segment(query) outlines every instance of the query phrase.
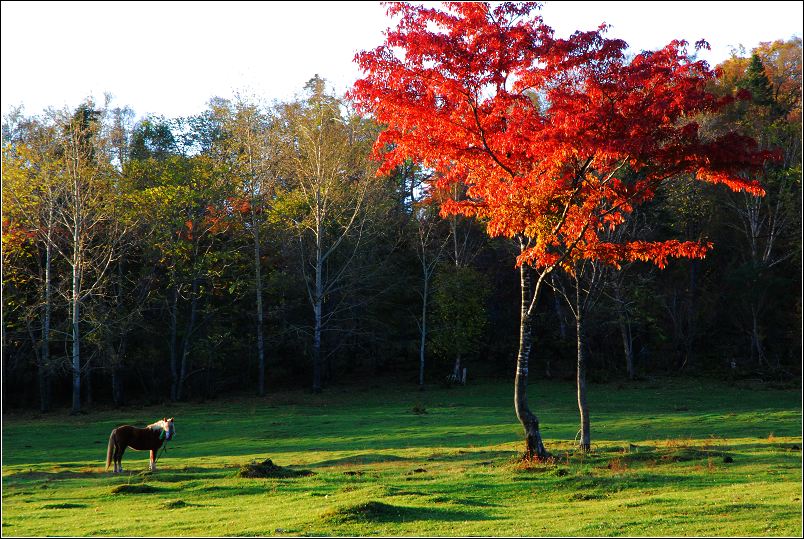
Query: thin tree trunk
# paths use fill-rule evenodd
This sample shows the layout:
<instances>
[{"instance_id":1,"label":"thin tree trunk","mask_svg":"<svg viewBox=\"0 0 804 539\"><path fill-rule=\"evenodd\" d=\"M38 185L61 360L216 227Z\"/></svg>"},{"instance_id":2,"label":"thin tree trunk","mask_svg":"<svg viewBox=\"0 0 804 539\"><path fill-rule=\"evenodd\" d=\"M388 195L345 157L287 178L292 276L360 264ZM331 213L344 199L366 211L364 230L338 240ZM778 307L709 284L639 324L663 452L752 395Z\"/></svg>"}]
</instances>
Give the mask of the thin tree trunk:
<instances>
[{"instance_id":1,"label":"thin tree trunk","mask_svg":"<svg viewBox=\"0 0 804 539\"><path fill-rule=\"evenodd\" d=\"M314 322L313 354L313 393L320 393L322 389L321 384L321 336L323 291L322 272L322 263L320 250L318 248L315 272Z\"/></svg>"},{"instance_id":2,"label":"thin tree trunk","mask_svg":"<svg viewBox=\"0 0 804 539\"><path fill-rule=\"evenodd\" d=\"M633 356L633 341L630 327L630 323L622 314L618 320L622 337L626 362L627 376L629 380L634 380L635 376Z\"/></svg>"},{"instance_id":3,"label":"thin tree trunk","mask_svg":"<svg viewBox=\"0 0 804 539\"><path fill-rule=\"evenodd\" d=\"M174 284L170 312L170 332L169 347L170 361L171 383L170 397L173 402L178 401L178 394L179 380L177 356L177 322L178 300L179 295L178 286Z\"/></svg>"},{"instance_id":4,"label":"thin tree trunk","mask_svg":"<svg viewBox=\"0 0 804 539\"><path fill-rule=\"evenodd\" d=\"M264 346L263 323L264 313L263 313L262 290L260 253L260 242L258 225L252 204L252 225L254 244L255 285L257 318L257 343L258 365L258 395L262 397L265 393L265 369Z\"/></svg>"},{"instance_id":5,"label":"thin tree trunk","mask_svg":"<svg viewBox=\"0 0 804 539\"><path fill-rule=\"evenodd\" d=\"M45 250L46 254L45 261L45 295L42 331L42 345L41 349L39 375L40 399L40 409L43 413L49 411L50 406L50 331L52 302L51 277L52 246L50 239L50 229L47 236Z\"/></svg>"},{"instance_id":6,"label":"thin tree trunk","mask_svg":"<svg viewBox=\"0 0 804 539\"><path fill-rule=\"evenodd\" d=\"M121 325L119 339L117 348L114 347L114 337L110 337L109 351L112 362L112 399L115 406L123 406L123 395L122 376L127 334L127 328L122 321L124 317L123 306L123 296L124 292L123 283L123 265L127 251L123 250L121 253L120 260L117 265L117 274L118 280L117 287L116 310L117 319Z\"/></svg>"},{"instance_id":7,"label":"thin tree trunk","mask_svg":"<svg viewBox=\"0 0 804 539\"><path fill-rule=\"evenodd\" d=\"M591 447L590 425L588 404L587 399L586 374L586 342L582 314L579 310L576 315L577 358L576 384L577 390L577 399L581 421L581 429L579 445L582 452L588 452ZM576 305L576 310L581 308L581 305ZM577 282L575 286L580 286Z\"/></svg>"},{"instance_id":8,"label":"thin tree trunk","mask_svg":"<svg viewBox=\"0 0 804 539\"><path fill-rule=\"evenodd\" d=\"M453 368L453 374L454 380L459 381L461 380L461 353L457 353Z\"/></svg>"},{"instance_id":9,"label":"thin tree trunk","mask_svg":"<svg viewBox=\"0 0 804 539\"><path fill-rule=\"evenodd\" d=\"M75 414L81 412L81 375L80 352L80 330L79 326L80 314L79 281L79 275L80 267L78 261L74 260L73 266L72 279L71 316L72 336L72 408L71 413Z\"/></svg>"},{"instance_id":10,"label":"thin tree trunk","mask_svg":"<svg viewBox=\"0 0 804 539\"><path fill-rule=\"evenodd\" d=\"M199 280L197 277L193 279L191 290L191 302L189 319L184 337L183 336L180 370L177 391L177 400L181 400L183 393L183 387L186 380L189 367L189 355L191 344L192 335L197 315L198 292Z\"/></svg>"},{"instance_id":11,"label":"thin tree trunk","mask_svg":"<svg viewBox=\"0 0 804 539\"><path fill-rule=\"evenodd\" d=\"M619 285L614 286L615 302L617 305L618 321L624 348L624 352L626 363L627 375L629 380L633 380L635 376L633 357L633 338L631 330L631 325Z\"/></svg>"},{"instance_id":12,"label":"thin tree trunk","mask_svg":"<svg viewBox=\"0 0 804 539\"><path fill-rule=\"evenodd\" d=\"M454 257L456 272L460 269L460 254L458 245L457 234L458 227L457 224L457 215L453 215L451 222L452 226L453 245L454 251ZM453 370L453 379L460 382L461 354L457 353L454 363ZM456 332L459 336L461 333L461 326L460 319L458 319L456 325Z\"/></svg>"},{"instance_id":13,"label":"thin tree trunk","mask_svg":"<svg viewBox=\"0 0 804 539\"><path fill-rule=\"evenodd\" d=\"M558 293L553 293L554 303L554 310L556 314L559 324L559 336L562 341L566 340L567 336L567 326L561 306L559 298ZM557 286L555 275L551 275L551 280L554 287Z\"/></svg>"},{"instance_id":14,"label":"thin tree trunk","mask_svg":"<svg viewBox=\"0 0 804 539\"><path fill-rule=\"evenodd\" d=\"M759 329L759 318L756 306L752 303L751 307L752 325L751 339L752 351L752 356L755 351L757 355L757 362L760 367L765 363L765 354Z\"/></svg>"},{"instance_id":15,"label":"thin tree trunk","mask_svg":"<svg viewBox=\"0 0 804 539\"><path fill-rule=\"evenodd\" d=\"M323 271L324 255L323 250L324 232L322 224L323 214L321 189L319 184L316 189L315 202L315 210L316 228L315 232L316 250L314 294L313 302L314 318L314 328L312 357L313 365L313 378L312 391L319 394L322 390L321 377L321 347L323 288Z\"/></svg>"},{"instance_id":16,"label":"thin tree trunk","mask_svg":"<svg viewBox=\"0 0 804 539\"><path fill-rule=\"evenodd\" d=\"M424 280L422 310L420 330L420 349L419 354L420 358L419 371L419 386L424 387L425 352L427 329L427 311L429 286L426 266L423 263L424 275Z\"/></svg>"},{"instance_id":17,"label":"thin tree trunk","mask_svg":"<svg viewBox=\"0 0 804 539\"><path fill-rule=\"evenodd\" d=\"M123 406L125 403L123 380L124 374L124 361L126 350L126 335L124 331L120 337L119 346L116 350L112 349L111 352L113 361L112 370L112 393L113 403L117 406Z\"/></svg>"},{"instance_id":18,"label":"thin tree trunk","mask_svg":"<svg viewBox=\"0 0 804 539\"><path fill-rule=\"evenodd\" d=\"M85 404L90 407L93 403L92 380L92 374L91 357L87 359L87 360L84 366L84 382L83 382L85 394Z\"/></svg>"},{"instance_id":19,"label":"thin tree trunk","mask_svg":"<svg viewBox=\"0 0 804 539\"><path fill-rule=\"evenodd\" d=\"M530 278L529 269L522 265L520 270L521 303L520 334L514 392L514 402L516 414L525 431L525 457L543 459L549 456L544 447L539 429L538 417L529 410L527 399L528 363L532 344L531 335L531 317L528 312L531 296Z\"/></svg>"}]
</instances>

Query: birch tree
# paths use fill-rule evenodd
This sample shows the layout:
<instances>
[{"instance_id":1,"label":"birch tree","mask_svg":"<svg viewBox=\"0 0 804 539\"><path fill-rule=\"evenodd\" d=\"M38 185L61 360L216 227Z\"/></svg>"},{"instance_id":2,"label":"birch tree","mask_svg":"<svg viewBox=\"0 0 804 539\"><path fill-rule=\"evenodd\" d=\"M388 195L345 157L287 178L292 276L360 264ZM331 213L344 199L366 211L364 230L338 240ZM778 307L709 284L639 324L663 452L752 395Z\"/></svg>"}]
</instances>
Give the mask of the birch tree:
<instances>
[{"instance_id":1,"label":"birch tree","mask_svg":"<svg viewBox=\"0 0 804 539\"><path fill-rule=\"evenodd\" d=\"M282 154L282 174L287 187L283 189L279 211L294 227L308 300L313 311L312 346L312 390L319 393L322 388L322 336L334 311L327 311L329 297L339 290L348 269L361 245L361 237L367 222L367 205L376 167L370 159L371 146L376 137L375 125L348 111L347 104L327 93L324 80L316 76L307 83L304 98L280 107L279 114ZM349 251L336 259L333 255L343 249Z\"/></svg>"}]
</instances>

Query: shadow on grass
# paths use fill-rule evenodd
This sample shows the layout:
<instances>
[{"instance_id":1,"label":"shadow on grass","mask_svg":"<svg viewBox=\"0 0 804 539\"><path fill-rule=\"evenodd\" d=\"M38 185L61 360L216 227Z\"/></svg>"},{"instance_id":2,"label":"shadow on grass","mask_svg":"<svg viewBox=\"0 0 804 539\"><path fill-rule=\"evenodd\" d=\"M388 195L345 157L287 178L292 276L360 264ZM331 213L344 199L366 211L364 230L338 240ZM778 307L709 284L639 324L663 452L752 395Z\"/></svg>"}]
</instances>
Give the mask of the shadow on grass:
<instances>
[{"instance_id":1,"label":"shadow on grass","mask_svg":"<svg viewBox=\"0 0 804 539\"><path fill-rule=\"evenodd\" d=\"M155 472L151 472L147 470L140 472L138 475L142 477L148 477L153 481L172 483L192 480L215 479L221 479L230 476L233 470L240 467L236 465L226 465L215 467L192 467L186 466L174 469L166 467Z\"/></svg>"},{"instance_id":2,"label":"shadow on grass","mask_svg":"<svg viewBox=\"0 0 804 539\"><path fill-rule=\"evenodd\" d=\"M556 487L570 491L606 495L606 496L623 492L648 488L675 488L690 489L711 488L713 484L713 477L708 474L700 475L679 475L663 473L647 473L640 471L624 471L626 472L597 475L568 476L554 483ZM745 483L749 480L732 477L728 477L729 484L736 484Z\"/></svg>"},{"instance_id":3,"label":"shadow on grass","mask_svg":"<svg viewBox=\"0 0 804 539\"><path fill-rule=\"evenodd\" d=\"M390 454L372 453L363 454L321 461L311 465L318 467L349 465L374 464L378 463L407 461L416 459L405 458Z\"/></svg>"},{"instance_id":4,"label":"shadow on grass","mask_svg":"<svg viewBox=\"0 0 804 539\"><path fill-rule=\"evenodd\" d=\"M87 506L86 504L78 503L58 503L54 504L46 504L41 507L44 509L67 509L82 508L86 508Z\"/></svg>"},{"instance_id":5,"label":"shadow on grass","mask_svg":"<svg viewBox=\"0 0 804 539\"><path fill-rule=\"evenodd\" d=\"M237 486L219 486L214 485L210 486L205 486L194 489L197 492L202 492L208 495L216 497L245 496L256 495L260 495L264 494L268 491L272 490L263 485Z\"/></svg>"},{"instance_id":6,"label":"shadow on grass","mask_svg":"<svg viewBox=\"0 0 804 539\"><path fill-rule=\"evenodd\" d=\"M68 479L83 478L85 479L94 477L98 478L103 477L107 474L103 468L86 468L80 471L61 470L59 471L36 471L32 470L24 471L12 472L3 477L4 484L7 480L11 482L24 481L52 481Z\"/></svg>"},{"instance_id":7,"label":"shadow on grass","mask_svg":"<svg viewBox=\"0 0 804 539\"><path fill-rule=\"evenodd\" d=\"M505 462L511 459L517 453L510 451L491 450L475 451L468 451L459 449L455 451L439 452L435 452L425 459L428 461L442 462L443 461L448 462L478 460L482 462L477 463L478 466L494 465L495 461L501 462Z\"/></svg>"},{"instance_id":8,"label":"shadow on grass","mask_svg":"<svg viewBox=\"0 0 804 539\"><path fill-rule=\"evenodd\" d=\"M155 472L144 470L138 472L131 470L116 474L101 468L86 468L80 471L63 470L59 471L20 471L7 474L3 479L3 487L19 487L25 485L41 483L52 483L66 480L77 479L92 480L105 482L134 481L140 483L146 480L158 483L176 483L190 480L221 479L230 476L233 470L239 467L236 465L217 467L184 467L173 469L166 467Z\"/></svg>"},{"instance_id":9,"label":"shadow on grass","mask_svg":"<svg viewBox=\"0 0 804 539\"><path fill-rule=\"evenodd\" d=\"M375 501L370 501L343 507L330 509L320 516L326 521L337 524L342 523L376 522L397 523L423 520L444 521L461 521L492 520L496 518L481 513L442 508L397 506Z\"/></svg>"}]
</instances>

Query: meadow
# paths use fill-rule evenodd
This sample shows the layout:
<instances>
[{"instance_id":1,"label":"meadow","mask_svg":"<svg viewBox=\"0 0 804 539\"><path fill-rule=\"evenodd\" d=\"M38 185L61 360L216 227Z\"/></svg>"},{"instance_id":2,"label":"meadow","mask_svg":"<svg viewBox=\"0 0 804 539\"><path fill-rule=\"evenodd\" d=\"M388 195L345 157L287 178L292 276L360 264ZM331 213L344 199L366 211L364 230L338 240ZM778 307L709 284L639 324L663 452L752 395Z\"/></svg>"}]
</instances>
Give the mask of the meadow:
<instances>
[{"instance_id":1,"label":"meadow","mask_svg":"<svg viewBox=\"0 0 804 539\"><path fill-rule=\"evenodd\" d=\"M511 383L489 382L420 391L413 385L385 383L332 387L319 394L298 390L274 392L265 397L220 398L202 403L184 403L95 410L85 415L69 416L66 410L40 416L31 412L4 413L2 433L2 532L4 536L96 535L137 536L264 536L324 535L487 536L613 535L800 536L802 532L802 417L800 389L772 389L759 385L736 385L691 379L661 380L590 385L593 451L587 455L575 451L573 441L579 425L573 383L535 380L529 387L531 407L539 415L546 446L556 457L550 462L523 462L518 458L523 447L521 429L514 415ZM122 475L103 471L109 431L123 422L143 426L167 415L176 417L176 436L159 460L157 472L147 472L147 452L125 451Z\"/></svg>"}]
</instances>

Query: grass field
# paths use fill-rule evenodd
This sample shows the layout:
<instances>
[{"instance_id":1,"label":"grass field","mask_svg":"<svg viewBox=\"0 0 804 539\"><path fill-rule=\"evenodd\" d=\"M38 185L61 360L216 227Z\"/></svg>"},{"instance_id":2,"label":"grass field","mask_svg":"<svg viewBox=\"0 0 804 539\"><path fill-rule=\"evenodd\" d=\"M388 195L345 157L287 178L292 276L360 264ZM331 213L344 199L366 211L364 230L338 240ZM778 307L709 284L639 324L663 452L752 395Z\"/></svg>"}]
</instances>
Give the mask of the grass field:
<instances>
[{"instance_id":1,"label":"grass field","mask_svg":"<svg viewBox=\"0 0 804 539\"><path fill-rule=\"evenodd\" d=\"M801 536L802 527L801 391L743 388L691 380L590 385L593 452L585 456L572 450L578 422L571 383L536 381L530 387L531 404L541 421L546 445L556 456L555 463L522 463L515 458L522 449L521 430L513 413L511 383L488 383L420 392L414 386L334 387L318 395L300 391L284 391L264 397L96 411L84 416L16 414L3 417L2 530L4 536L56 535L187 536L200 535L440 535L457 536L632 535ZM147 472L147 453L128 450L123 459L124 473L116 475L102 471L110 429L123 422L143 426L165 416L176 416L176 435L154 473ZM281 467L279 477L249 478L238 476L241 466L266 459Z\"/></svg>"}]
</instances>

